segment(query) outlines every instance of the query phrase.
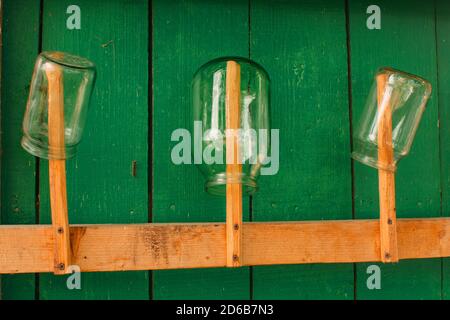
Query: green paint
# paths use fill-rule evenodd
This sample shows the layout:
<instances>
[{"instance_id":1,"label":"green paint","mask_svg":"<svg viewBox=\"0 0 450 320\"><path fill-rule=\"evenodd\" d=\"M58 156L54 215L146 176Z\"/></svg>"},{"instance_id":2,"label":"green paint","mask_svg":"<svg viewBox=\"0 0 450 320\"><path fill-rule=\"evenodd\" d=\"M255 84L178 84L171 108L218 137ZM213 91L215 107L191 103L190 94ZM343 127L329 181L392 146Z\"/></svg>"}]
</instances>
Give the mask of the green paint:
<instances>
[{"instance_id":1,"label":"green paint","mask_svg":"<svg viewBox=\"0 0 450 320\"><path fill-rule=\"evenodd\" d=\"M66 9L74 1L46 0L44 4L43 29L43 50L59 50L71 52L91 59L97 66L98 75L87 123L87 127L75 158L68 161L67 172L69 215L71 223L136 223L148 221L148 141L148 2L144 0L137 1L117 0L104 3L99 1L79 0L77 4L81 10L81 30L66 30ZM66 276L41 275L40 284L40 299L149 299L149 272L127 272L125 273L110 273L82 274L82 289L69 291L66 286ZM41 161L40 181L41 209L41 223L50 223L50 215L48 185L48 161ZM137 177L131 175L131 165L134 160L137 164Z\"/></svg>"},{"instance_id":2,"label":"green paint","mask_svg":"<svg viewBox=\"0 0 450 320\"><path fill-rule=\"evenodd\" d=\"M149 33L148 1L113 0L108 2L80 0L76 3L81 9L81 30L66 30L68 0L44 0L42 49L68 51L91 58L98 66L98 77L85 134L76 157L67 163L70 223L147 223L149 206L148 196L148 100L153 99L152 140L153 189L151 214L154 222L225 221L225 199L210 196L203 191L204 180L196 166L171 164L170 152L175 143L169 140L175 128L191 128L191 78L196 69L206 61L225 55L249 56L267 69L272 80L271 101L272 128L280 128L280 170L277 175L260 177L260 191L253 197L253 217L255 221L340 219L351 219L352 207L345 1L250 1L203 1L197 0L153 1L153 97L148 93ZM381 66L390 66L423 76L433 84L433 95L422 120L410 155L400 162L397 177L397 212L399 217L450 216L450 121L450 90L446 84L450 81L450 4L440 0L435 5L416 0L389 1L380 0L376 3L381 9L381 30L368 30L366 8L374 2L349 0L352 97L352 124L356 124L364 104L375 70ZM20 148L21 123L39 39L39 1L9 0L4 2L2 93L2 116L1 221L6 224L33 224L35 220L35 159ZM441 259L403 261L395 265L381 265L381 290L367 290L367 263L356 265L356 284L351 264L273 266L255 267L253 273L253 298L259 299L352 299L355 285L357 299L437 299L450 297L450 259L444 259L441 277ZM231 269L218 268L158 271L153 273L154 299L247 299L251 297L249 268ZM40 275L40 299L149 299L149 272L82 273L82 290L67 290L66 276ZM376 170L354 162L355 218L378 218L378 182ZM35 295L35 275L2 276L3 299L33 299ZM41 223L50 223L47 161L41 161L40 172ZM131 176L131 163L137 161L137 177ZM249 218L249 201L244 199L245 219Z\"/></svg>"},{"instance_id":3,"label":"green paint","mask_svg":"<svg viewBox=\"0 0 450 320\"><path fill-rule=\"evenodd\" d=\"M410 217L431 217L440 216L440 201L439 140L436 68L434 4L421 1L403 1L378 1L377 5L381 8L381 30L367 30L366 25L366 8L374 2L368 1L350 1L350 23L353 126L355 125L362 111L374 74L379 66L389 66L422 76L431 82L434 90L423 117L410 153L399 165L396 175L396 194L397 216L401 218ZM427 299L439 299L441 295L440 273L441 265L440 259L429 260L405 261L392 265L381 265L381 290L369 290L366 285L367 275L367 264L362 264L357 266L357 299L400 299L404 298ZM375 218L379 217L377 171L355 161L355 214L357 218Z\"/></svg>"},{"instance_id":4,"label":"green paint","mask_svg":"<svg viewBox=\"0 0 450 320\"><path fill-rule=\"evenodd\" d=\"M450 80L450 4L448 1L440 0L436 3L436 33L437 39L438 75L439 112L440 125L441 172L442 208L444 217L450 216L450 88L448 84ZM450 299L450 258L443 259L442 294L444 299Z\"/></svg>"},{"instance_id":5,"label":"green paint","mask_svg":"<svg viewBox=\"0 0 450 320\"><path fill-rule=\"evenodd\" d=\"M153 123L153 204L152 213L154 222L164 222L225 221L225 198L215 197L206 194L204 190L204 181L198 169L193 165L175 165L171 162L170 153L175 143L170 141L172 131L178 128L190 128L192 120L191 92L191 81L195 70L204 63L217 57L229 55L248 56L248 3L239 1L166 1L153 1L153 88L154 92ZM247 299L250 295L249 268L243 268L238 270L222 269L200 270L154 271L154 299L194 298ZM244 202L244 208L249 207Z\"/></svg>"},{"instance_id":6,"label":"green paint","mask_svg":"<svg viewBox=\"0 0 450 320\"><path fill-rule=\"evenodd\" d=\"M423 259L419 260L402 260L395 266L376 264L380 266L381 278L381 290L372 289L370 291L367 286L367 280L372 273L367 273L367 267L374 263L368 263L358 264L357 271L357 281L356 285L357 299L362 300L384 299L392 300L396 299L405 300L430 299L440 299L440 292L441 274L440 269L436 268L436 265L440 265L440 259Z\"/></svg>"},{"instance_id":7,"label":"green paint","mask_svg":"<svg viewBox=\"0 0 450 320\"><path fill-rule=\"evenodd\" d=\"M209 269L196 269L176 270L156 271L154 277L154 281L155 299L161 300L186 299L201 299L249 299L249 275L248 268L235 269L211 268Z\"/></svg>"},{"instance_id":8,"label":"green paint","mask_svg":"<svg viewBox=\"0 0 450 320\"><path fill-rule=\"evenodd\" d=\"M272 128L280 128L280 169L278 175L261 177L260 191L254 196L253 215L255 221L344 219L351 219L352 215L348 92L347 83L347 56L344 1L308 1L300 3L295 1L254 1L251 5L251 58L265 66L272 80L271 95ZM349 264L336 265L313 265L262 267L254 267L254 299L353 299L353 266Z\"/></svg>"},{"instance_id":9,"label":"green paint","mask_svg":"<svg viewBox=\"0 0 450 320\"><path fill-rule=\"evenodd\" d=\"M39 26L39 1L21 0L19 1L3 1L3 47L8 49L3 51L2 64L2 120L1 125L2 135L1 200L1 220L3 224L34 224L36 219L35 204L35 159L21 148L20 141L22 134L21 123L28 95L28 89L36 56L38 52ZM2 276L2 299L35 299L35 277L32 273L27 275L8 275ZM26 28L23 27L26 20Z\"/></svg>"}]
</instances>

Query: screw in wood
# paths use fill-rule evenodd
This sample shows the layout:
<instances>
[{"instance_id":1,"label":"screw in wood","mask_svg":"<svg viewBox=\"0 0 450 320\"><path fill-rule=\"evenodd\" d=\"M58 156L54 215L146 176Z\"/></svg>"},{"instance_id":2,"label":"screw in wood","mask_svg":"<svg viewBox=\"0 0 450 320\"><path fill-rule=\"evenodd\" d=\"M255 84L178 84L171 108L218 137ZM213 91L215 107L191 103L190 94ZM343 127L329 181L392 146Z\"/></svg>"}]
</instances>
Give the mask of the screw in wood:
<instances>
[{"instance_id":1,"label":"screw in wood","mask_svg":"<svg viewBox=\"0 0 450 320\"><path fill-rule=\"evenodd\" d=\"M57 230L58 234L63 234L64 232L64 231L63 227L59 227Z\"/></svg>"},{"instance_id":2,"label":"screw in wood","mask_svg":"<svg viewBox=\"0 0 450 320\"><path fill-rule=\"evenodd\" d=\"M238 255L233 255L233 261L237 262L239 259Z\"/></svg>"},{"instance_id":3,"label":"screw in wood","mask_svg":"<svg viewBox=\"0 0 450 320\"><path fill-rule=\"evenodd\" d=\"M390 254L386 252L385 255L385 259L390 259L391 257L391 255Z\"/></svg>"},{"instance_id":4,"label":"screw in wood","mask_svg":"<svg viewBox=\"0 0 450 320\"><path fill-rule=\"evenodd\" d=\"M237 230L235 231L239 230L239 224L234 224L234 230Z\"/></svg>"},{"instance_id":5,"label":"screw in wood","mask_svg":"<svg viewBox=\"0 0 450 320\"><path fill-rule=\"evenodd\" d=\"M62 271L63 270L65 269L65 264L63 263L59 263L57 266L58 269Z\"/></svg>"},{"instance_id":6,"label":"screw in wood","mask_svg":"<svg viewBox=\"0 0 450 320\"><path fill-rule=\"evenodd\" d=\"M391 225L392 225L393 222L391 218L390 217L387 221L388 224Z\"/></svg>"}]
</instances>

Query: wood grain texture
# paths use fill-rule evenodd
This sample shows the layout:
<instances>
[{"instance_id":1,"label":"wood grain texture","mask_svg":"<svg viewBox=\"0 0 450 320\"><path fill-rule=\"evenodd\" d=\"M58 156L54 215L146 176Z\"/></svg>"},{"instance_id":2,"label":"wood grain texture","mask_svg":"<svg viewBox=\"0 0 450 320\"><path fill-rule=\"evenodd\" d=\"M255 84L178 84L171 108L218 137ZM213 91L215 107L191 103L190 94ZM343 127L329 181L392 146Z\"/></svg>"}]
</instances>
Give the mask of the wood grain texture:
<instances>
[{"instance_id":1,"label":"wood grain texture","mask_svg":"<svg viewBox=\"0 0 450 320\"><path fill-rule=\"evenodd\" d=\"M66 163L65 159L51 159L49 162L49 186L51 209L52 224L54 235L54 274L63 274L70 273L68 268L71 264L71 253L69 228L66 177ZM64 150L65 146L64 99L63 73L60 67L47 63L45 71L48 83L48 134L49 148L55 150Z\"/></svg>"},{"instance_id":2,"label":"wood grain texture","mask_svg":"<svg viewBox=\"0 0 450 320\"><path fill-rule=\"evenodd\" d=\"M31 0L19 0L17 1L3 1L3 19L2 23L3 35L3 45L2 66L1 110L2 116L1 122L2 136L1 201L1 220L3 224L32 224L36 223L35 174L35 158L22 149L20 145L22 134L22 121L28 96L31 77L35 60L38 53L39 31L39 2ZM30 274L8 276L2 276L2 298L6 300L35 299L35 275ZM26 28L23 27L26 20Z\"/></svg>"},{"instance_id":3,"label":"wood grain texture","mask_svg":"<svg viewBox=\"0 0 450 320\"><path fill-rule=\"evenodd\" d=\"M233 183L240 180L242 172L242 165L240 161L238 138L237 132L240 127L240 90L241 85L240 66L237 62L228 60L226 70L226 130L230 130L231 134L226 135L227 164L226 169L227 179L231 179L232 183L226 184L226 233L227 267L238 267L242 265L242 259L241 255L242 249L242 183Z\"/></svg>"},{"instance_id":4,"label":"wood grain texture","mask_svg":"<svg viewBox=\"0 0 450 320\"><path fill-rule=\"evenodd\" d=\"M438 67L438 87L436 88L438 92L440 133L441 173L442 208L444 217L450 216L450 88L448 85L450 78L450 2L443 0L436 1L436 32ZM450 259L443 259L442 278L442 298L447 300L450 299Z\"/></svg>"},{"instance_id":5,"label":"wood grain texture","mask_svg":"<svg viewBox=\"0 0 450 320\"><path fill-rule=\"evenodd\" d=\"M49 183L51 208L52 224L54 232L54 248L54 274L65 274L69 273L68 268L71 264L70 258L71 254L70 238L68 233L69 227L67 199L66 176L66 164L65 160L56 159L58 160L49 160Z\"/></svg>"},{"instance_id":6,"label":"wood grain texture","mask_svg":"<svg viewBox=\"0 0 450 320\"><path fill-rule=\"evenodd\" d=\"M359 119L376 72L379 67L387 66L419 75L430 81L434 89L436 83L435 20L433 3L425 3L421 1L377 1L381 11L381 30L370 30L366 27L367 19L370 15L366 13L368 6L375 3L368 1L357 1L349 0L350 42L351 54L352 108L352 122L354 126ZM415 217L431 217L440 215L439 131L438 126L438 111L435 92L428 103L424 113L409 155L399 162L396 174L396 209L398 218ZM441 263L439 259L432 260L404 261L394 265L379 265L381 270L381 290L368 290L367 280L370 275L367 271L368 264L357 264L356 299L439 299L441 295ZM378 200L377 170L354 161L354 198L356 218L377 218Z\"/></svg>"},{"instance_id":7,"label":"wood grain texture","mask_svg":"<svg viewBox=\"0 0 450 320\"><path fill-rule=\"evenodd\" d=\"M227 264L226 251L222 249L226 243L226 224L222 223L154 224L102 225L75 225L70 228L71 240L73 244L73 260L84 272L187 268L199 268L222 267ZM341 263L375 261L381 261L378 219L368 220L289 222L252 222L243 224L243 260L246 265L300 264L321 263ZM53 246L54 234L51 226L16 226L0 226L0 273L29 272L46 272L53 271ZM424 258L450 256L450 218L429 219L400 219L398 224L399 254L400 259Z\"/></svg>"},{"instance_id":8,"label":"wood grain texture","mask_svg":"<svg viewBox=\"0 0 450 320\"><path fill-rule=\"evenodd\" d=\"M251 58L265 67L271 78L271 127L280 130L280 170L275 176L261 176L259 180L260 191L254 196L253 209L253 221L344 219L352 219L350 149L347 76L347 56L344 1L251 1ZM254 267L254 299L353 299L353 265L337 265L273 267Z\"/></svg>"},{"instance_id":9,"label":"wood grain texture","mask_svg":"<svg viewBox=\"0 0 450 320\"><path fill-rule=\"evenodd\" d=\"M395 197L395 172L382 169L378 169L379 191L380 223L380 242L381 258L382 262L398 262L397 233ZM389 102L391 97L384 97L387 94L386 85L389 76L385 74L381 74L376 76L377 88L377 101L380 114L380 119L378 123L378 161L384 165L388 166L392 166L394 161L394 154L392 138L392 108Z\"/></svg>"},{"instance_id":10,"label":"wood grain texture","mask_svg":"<svg viewBox=\"0 0 450 320\"><path fill-rule=\"evenodd\" d=\"M248 2L238 0L222 1L177 0L173 1L155 0L153 4L153 194L152 214L153 222L186 222L217 221L224 222L226 218L225 197L213 197L204 191L204 178L195 165L174 165L171 160L171 149L177 143L169 141L173 130L180 128L192 129L191 81L194 73L203 64L220 56L248 56ZM250 295L249 268L220 269L206 270L180 270L153 272L154 299L248 299ZM248 220L248 197L243 202L243 218Z\"/></svg>"},{"instance_id":11,"label":"wood grain texture","mask_svg":"<svg viewBox=\"0 0 450 320\"><path fill-rule=\"evenodd\" d=\"M68 6L75 3L66 0L45 0L43 10L43 50L54 50L65 51L88 58L97 65L97 79L92 98L84 134L75 157L67 161L67 186L69 209L69 218L72 223L137 223L148 222L148 113L148 50L149 36L148 1L144 0L133 1L115 0L106 2L81 0L76 2L81 10L81 30L68 30L65 25L69 16L66 12ZM112 273L82 274L82 290L67 290L66 281L68 277L57 277L47 274L40 276L40 299L149 299L149 272L130 272L121 274ZM50 213L47 161L41 161L40 174L41 223L50 223ZM133 176L130 169L135 160L137 175Z\"/></svg>"}]
</instances>

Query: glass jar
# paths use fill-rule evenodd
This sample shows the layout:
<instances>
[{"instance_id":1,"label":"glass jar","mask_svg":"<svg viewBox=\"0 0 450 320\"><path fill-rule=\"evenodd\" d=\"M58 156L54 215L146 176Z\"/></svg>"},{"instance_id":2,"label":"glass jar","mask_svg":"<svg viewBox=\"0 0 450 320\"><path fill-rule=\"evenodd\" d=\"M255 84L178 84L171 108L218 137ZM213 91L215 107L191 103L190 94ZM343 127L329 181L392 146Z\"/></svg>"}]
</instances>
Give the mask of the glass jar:
<instances>
[{"instance_id":1,"label":"glass jar","mask_svg":"<svg viewBox=\"0 0 450 320\"><path fill-rule=\"evenodd\" d=\"M43 52L37 58L31 82L29 96L23 122L23 137L21 143L24 149L33 155L48 159L66 159L75 156L77 146L80 141L85 124L87 111L95 80L96 72L94 64L87 59L62 52Z\"/></svg>"},{"instance_id":2,"label":"glass jar","mask_svg":"<svg viewBox=\"0 0 450 320\"><path fill-rule=\"evenodd\" d=\"M234 57L224 57L209 62L198 69L193 78L193 113L194 151L194 163L198 165L206 179L205 188L208 193L216 195L224 195L227 183L242 183L242 194L251 194L257 190L257 179L270 151L269 96L269 77L267 73L260 65L246 58ZM236 147L237 152L229 151ZM235 170L230 167L236 163Z\"/></svg>"},{"instance_id":3,"label":"glass jar","mask_svg":"<svg viewBox=\"0 0 450 320\"><path fill-rule=\"evenodd\" d=\"M391 171L395 172L398 161L409 153L414 137L427 102L431 93L431 86L429 82L417 76L389 68L381 68L377 72L363 112L353 137L353 149L352 158L375 168Z\"/></svg>"}]
</instances>

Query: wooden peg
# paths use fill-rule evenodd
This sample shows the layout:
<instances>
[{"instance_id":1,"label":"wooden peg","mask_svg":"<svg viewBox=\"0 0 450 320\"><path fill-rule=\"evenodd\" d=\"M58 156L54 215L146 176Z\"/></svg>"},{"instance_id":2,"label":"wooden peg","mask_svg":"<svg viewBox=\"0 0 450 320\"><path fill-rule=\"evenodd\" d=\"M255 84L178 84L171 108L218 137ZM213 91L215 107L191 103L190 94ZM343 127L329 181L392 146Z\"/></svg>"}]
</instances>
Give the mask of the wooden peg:
<instances>
[{"instance_id":1,"label":"wooden peg","mask_svg":"<svg viewBox=\"0 0 450 320\"><path fill-rule=\"evenodd\" d=\"M71 252L67 200L65 159L49 159L49 174L50 196L52 224L55 242L54 253L54 274L65 274L69 273L69 267L71 263ZM64 100L62 70L57 66L53 64L47 64L45 70L48 81L48 136L50 149L57 150L64 150Z\"/></svg>"},{"instance_id":2,"label":"wooden peg","mask_svg":"<svg viewBox=\"0 0 450 320\"><path fill-rule=\"evenodd\" d=\"M238 130L240 127L240 65L234 61L228 61L226 73L226 130L232 130L233 134L226 135L227 162L226 169L227 178L226 191L226 244L227 248L226 263L227 267L237 267L242 265L242 185L240 181L242 170L242 166L239 162L239 157Z\"/></svg>"},{"instance_id":3,"label":"wooden peg","mask_svg":"<svg viewBox=\"0 0 450 320\"><path fill-rule=\"evenodd\" d=\"M390 262L398 262L397 230L396 215L395 186L395 171L378 169L379 183L380 224L380 239L381 261L385 263ZM392 139L392 109L389 103L389 99L385 99L385 88L388 75L381 74L377 76L377 93L378 107L380 116L378 134L378 162L391 165L394 163L394 155Z\"/></svg>"}]
</instances>

